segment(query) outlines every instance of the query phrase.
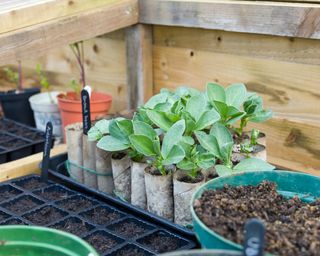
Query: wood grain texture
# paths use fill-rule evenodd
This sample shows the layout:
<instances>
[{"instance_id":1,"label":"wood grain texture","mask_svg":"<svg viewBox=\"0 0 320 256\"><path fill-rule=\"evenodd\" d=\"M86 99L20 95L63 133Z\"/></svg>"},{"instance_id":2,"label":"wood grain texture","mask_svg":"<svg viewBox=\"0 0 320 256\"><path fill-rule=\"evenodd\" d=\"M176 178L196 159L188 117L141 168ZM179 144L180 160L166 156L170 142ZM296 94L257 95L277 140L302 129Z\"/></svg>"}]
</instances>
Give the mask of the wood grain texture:
<instances>
[{"instance_id":1,"label":"wood grain texture","mask_svg":"<svg viewBox=\"0 0 320 256\"><path fill-rule=\"evenodd\" d=\"M320 124L308 122L289 121L291 120L276 117L266 123L249 125L249 127L254 127L262 131L265 131L267 136L268 160L272 163L281 167L304 172L320 176Z\"/></svg>"},{"instance_id":2,"label":"wood grain texture","mask_svg":"<svg viewBox=\"0 0 320 256\"><path fill-rule=\"evenodd\" d=\"M40 162L42 161L42 157L43 153L38 153L33 155L20 159L7 163L3 164L0 165L0 182L19 177L24 176L29 174L40 173L39 166ZM55 156L59 154L66 153L66 146L65 144L61 144L54 147L51 151L51 156Z\"/></svg>"},{"instance_id":3,"label":"wood grain texture","mask_svg":"<svg viewBox=\"0 0 320 256\"><path fill-rule=\"evenodd\" d=\"M85 66L87 81L92 87L95 90L111 94L113 98L111 113L125 109L127 105L126 67L124 31L120 30L106 35L102 37L90 39L84 42L85 62ZM30 86L39 86L39 79L36 74L35 69L37 63L39 63L44 71L45 71L49 81L53 86L52 90L66 91L71 89L68 85L71 79L79 79L79 73L76 61L69 47L64 47L48 51L47 54L34 59L26 59L22 61L23 69L24 84L26 87ZM4 90L10 88L10 83L4 79L4 73L0 73L0 90ZM11 83L11 88L14 86ZM15 64L13 61L11 64Z\"/></svg>"},{"instance_id":4,"label":"wood grain texture","mask_svg":"<svg viewBox=\"0 0 320 256\"><path fill-rule=\"evenodd\" d=\"M212 51L218 53L222 53L250 57L270 59L291 62L316 65L320 65L320 41L312 39L305 39L289 37L279 37L267 35L261 35L246 33L230 32L215 30L190 28L159 26L154 26L154 44L158 46L175 47L179 47L199 50L204 51Z\"/></svg>"},{"instance_id":5,"label":"wood grain texture","mask_svg":"<svg viewBox=\"0 0 320 256\"><path fill-rule=\"evenodd\" d=\"M203 28L231 31L263 34L320 39L320 6L316 4L307 4L275 2L239 1L192 0L140 0L140 11L139 20L141 23L161 25Z\"/></svg>"},{"instance_id":6,"label":"wood grain texture","mask_svg":"<svg viewBox=\"0 0 320 256\"><path fill-rule=\"evenodd\" d=\"M37 56L45 53L49 50L81 40L85 40L103 34L137 23L138 19L138 4L137 0L117 0L105 6L87 11L42 23L24 28L11 32L0 34L0 65L6 64L7 61L28 58Z\"/></svg>"},{"instance_id":7,"label":"wood grain texture","mask_svg":"<svg viewBox=\"0 0 320 256\"><path fill-rule=\"evenodd\" d=\"M45 22L55 19L60 18L78 13L83 11L87 11L91 9L97 8L104 7L108 5L114 4L117 0L66 0L24 0L14 1L2 1L0 5L0 34Z\"/></svg>"},{"instance_id":8,"label":"wood grain texture","mask_svg":"<svg viewBox=\"0 0 320 256\"><path fill-rule=\"evenodd\" d=\"M128 102L128 109L134 109L141 105L149 98L153 95L153 83L152 50L152 27L147 25L138 24L138 25L133 26L126 29L126 39L127 73L127 80Z\"/></svg>"},{"instance_id":9,"label":"wood grain texture","mask_svg":"<svg viewBox=\"0 0 320 256\"><path fill-rule=\"evenodd\" d=\"M207 82L212 81L225 85L237 82L244 82L247 86L249 90L257 92L264 98L265 105L275 111L279 116L302 121L309 121L320 122L320 106L319 102L320 96L319 86L320 74L320 66L278 61L267 59L255 58L204 51L199 51L195 49L154 46L154 73L155 93L165 86L173 89L181 85L188 85L203 90Z\"/></svg>"}]
</instances>

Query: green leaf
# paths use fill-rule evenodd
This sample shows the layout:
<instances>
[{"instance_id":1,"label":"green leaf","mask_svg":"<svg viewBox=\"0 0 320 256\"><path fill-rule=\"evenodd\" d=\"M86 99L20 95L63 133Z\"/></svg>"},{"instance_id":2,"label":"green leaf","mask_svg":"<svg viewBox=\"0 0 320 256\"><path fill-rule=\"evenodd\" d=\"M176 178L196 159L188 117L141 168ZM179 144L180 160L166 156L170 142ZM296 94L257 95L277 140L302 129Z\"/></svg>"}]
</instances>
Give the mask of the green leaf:
<instances>
[{"instance_id":1,"label":"green leaf","mask_svg":"<svg viewBox=\"0 0 320 256\"><path fill-rule=\"evenodd\" d=\"M162 144L161 153L164 159L165 159L169 156L168 155L173 147L175 145L180 142L181 139L185 130L185 122L184 120L180 120L174 124L173 125L167 132L164 136Z\"/></svg>"},{"instance_id":2,"label":"green leaf","mask_svg":"<svg viewBox=\"0 0 320 256\"><path fill-rule=\"evenodd\" d=\"M133 134L133 125L131 120L125 119L123 120L118 120L116 121L119 128L123 134L127 137L132 134Z\"/></svg>"},{"instance_id":3,"label":"green leaf","mask_svg":"<svg viewBox=\"0 0 320 256\"><path fill-rule=\"evenodd\" d=\"M233 85L228 86L225 91L226 95L226 101L227 105L237 107L235 108L239 108L247 98L247 92L246 88L244 84L231 84Z\"/></svg>"},{"instance_id":4,"label":"green leaf","mask_svg":"<svg viewBox=\"0 0 320 256\"><path fill-rule=\"evenodd\" d=\"M154 140L153 141L153 147L156 154L156 155L161 156L160 143L159 139L158 138Z\"/></svg>"},{"instance_id":5,"label":"green leaf","mask_svg":"<svg viewBox=\"0 0 320 256\"><path fill-rule=\"evenodd\" d=\"M112 152L121 151L129 148L129 145L124 143L120 140L116 138L109 135L106 135L108 136L104 136L102 139L101 138L97 144L97 147L103 150Z\"/></svg>"},{"instance_id":6,"label":"green leaf","mask_svg":"<svg viewBox=\"0 0 320 256\"><path fill-rule=\"evenodd\" d=\"M110 121L109 126L109 132L111 136L121 141L125 144L128 143L128 136L125 134L123 132L119 127L117 121L113 119L113 120Z\"/></svg>"},{"instance_id":7,"label":"green leaf","mask_svg":"<svg viewBox=\"0 0 320 256\"><path fill-rule=\"evenodd\" d=\"M219 123L215 123L211 128L210 133L210 135L213 135L217 140L220 148L224 145L229 143L233 143L233 139L231 134L230 132L223 124Z\"/></svg>"},{"instance_id":8,"label":"green leaf","mask_svg":"<svg viewBox=\"0 0 320 256\"><path fill-rule=\"evenodd\" d=\"M154 149L153 141L146 136L144 135L134 135L134 134L129 136L129 139L134 148L140 153L146 156L152 156L156 155L156 153Z\"/></svg>"},{"instance_id":9,"label":"green leaf","mask_svg":"<svg viewBox=\"0 0 320 256\"><path fill-rule=\"evenodd\" d=\"M175 122L173 122L166 116L164 112L160 112L155 110L147 110L146 113L149 119L156 125L160 128L164 130L164 131L168 131L173 124Z\"/></svg>"},{"instance_id":10,"label":"green leaf","mask_svg":"<svg viewBox=\"0 0 320 256\"><path fill-rule=\"evenodd\" d=\"M108 134L109 134L109 128L110 120L102 119L95 123L94 127L96 127L101 133L105 135Z\"/></svg>"},{"instance_id":11,"label":"green leaf","mask_svg":"<svg viewBox=\"0 0 320 256\"><path fill-rule=\"evenodd\" d=\"M193 145L195 143L194 139L190 136L183 136L181 140L181 142L182 142L189 145Z\"/></svg>"},{"instance_id":12,"label":"green leaf","mask_svg":"<svg viewBox=\"0 0 320 256\"><path fill-rule=\"evenodd\" d=\"M204 112L196 123L194 130L201 130L211 125L220 120L220 116L218 112L216 110L212 109L213 110L208 110Z\"/></svg>"},{"instance_id":13,"label":"green leaf","mask_svg":"<svg viewBox=\"0 0 320 256\"><path fill-rule=\"evenodd\" d=\"M208 169L214 166L215 164L215 158L212 154L208 153L202 153L200 154L199 154L197 158L198 158L197 161L200 168L204 169Z\"/></svg>"},{"instance_id":14,"label":"green leaf","mask_svg":"<svg viewBox=\"0 0 320 256\"><path fill-rule=\"evenodd\" d=\"M161 94L157 94L150 98L147 102L148 103L145 103L144 107L150 109L154 109L156 106L157 105L161 103L165 103L168 97L167 94L163 93L159 93Z\"/></svg>"},{"instance_id":15,"label":"green leaf","mask_svg":"<svg viewBox=\"0 0 320 256\"><path fill-rule=\"evenodd\" d=\"M234 170L246 172L247 171L265 171L274 170L275 168L275 166L271 165L268 163L260 159L256 158L248 158L244 159L233 168Z\"/></svg>"},{"instance_id":16,"label":"green leaf","mask_svg":"<svg viewBox=\"0 0 320 256\"><path fill-rule=\"evenodd\" d=\"M182 161L177 164L177 167L182 170L192 170L197 168L196 164L191 161L188 159L183 159Z\"/></svg>"},{"instance_id":17,"label":"green leaf","mask_svg":"<svg viewBox=\"0 0 320 256\"><path fill-rule=\"evenodd\" d=\"M183 149L180 145L174 145L168 155L162 162L163 165L167 165L176 164L183 160L185 156L185 153Z\"/></svg>"},{"instance_id":18,"label":"green leaf","mask_svg":"<svg viewBox=\"0 0 320 256\"><path fill-rule=\"evenodd\" d=\"M216 83L207 83L207 95L210 102L218 101L221 102L226 102L226 96L224 87Z\"/></svg>"},{"instance_id":19,"label":"green leaf","mask_svg":"<svg viewBox=\"0 0 320 256\"><path fill-rule=\"evenodd\" d=\"M233 141L228 143L223 144L220 148L220 151L222 158L224 164L227 164L231 162L231 158L233 145Z\"/></svg>"},{"instance_id":20,"label":"green leaf","mask_svg":"<svg viewBox=\"0 0 320 256\"><path fill-rule=\"evenodd\" d=\"M227 124L232 124L241 119L246 113L244 112L242 112L236 108L232 106L228 106L227 119Z\"/></svg>"},{"instance_id":21,"label":"green leaf","mask_svg":"<svg viewBox=\"0 0 320 256\"><path fill-rule=\"evenodd\" d=\"M261 122L265 121L269 119L273 116L273 112L270 110L263 110L257 113L252 117L249 118L250 121L255 122Z\"/></svg>"},{"instance_id":22,"label":"green leaf","mask_svg":"<svg viewBox=\"0 0 320 256\"><path fill-rule=\"evenodd\" d=\"M93 128L92 126L88 132L88 140L91 141L96 141L100 140L103 136L103 135L99 130L97 127L93 126Z\"/></svg>"},{"instance_id":23,"label":"green leaf","mask_svg":"<svg viewBox=\"0 0 320 256\"><path fill-rule=\"evenodd\" d=\"M233 173L232 169L229 168L223 165L216 165L215 168L217 173L220 177L230 175Z\"/></svg>"},{"instance_id":24,"label":"green leaf","mask_svg":"<svg viewBox=\"0 0 320 256\"><path fill-rule=\"evenodd\" d=\"M222 119L226 119L228 116L228 107L225 103L217 101L214 101L213 104L214 109L219 113Z\"/></svg>"},{"instance_id":25,"label":"green leaf","mask_svg":"<svg viewBox=\"0 0 320 256\"><path fill-rule=\"evenodd\" d=\"M134 134L139 135L144 135L153 140L157 137L157 134L155 130L148 124L144 122L138 121L133 121L133 126Z\"/></svg>"},{"instance_id":26,"label":"green leaf","mask_svg":"<svg viewBox=\"0 0 320 256\"><path fill-rule=\"evenodd\" d=\"M208 135L204 132L200 131L196 131L195 134L201 146L215 156L215 157L220 158L221 158L220 150L219 149L219 145L217 139L212 135Z\"/></svg>"},{"instance_id":27,"label":"green leaf","mask_svg":"<svg viewBox=\"0 0 320 256\"><path fill-rule=\"evenodd\" d=\"M207 102L203 94L199 94L199 95L191 97L187 102L186 107L186 111L196 120L194 121L198 121L201 116L206 109L207 103Z\"/></svg>"}]
</instances>

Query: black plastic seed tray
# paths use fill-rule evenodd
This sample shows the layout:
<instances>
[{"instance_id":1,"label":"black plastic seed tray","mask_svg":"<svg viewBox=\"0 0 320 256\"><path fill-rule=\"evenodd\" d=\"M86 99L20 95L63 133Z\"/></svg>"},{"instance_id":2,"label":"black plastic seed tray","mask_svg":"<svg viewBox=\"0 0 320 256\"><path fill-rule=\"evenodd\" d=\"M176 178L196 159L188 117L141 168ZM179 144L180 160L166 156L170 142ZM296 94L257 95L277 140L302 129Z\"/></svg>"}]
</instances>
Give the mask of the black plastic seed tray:
<instances>
[{"instance_id":1,"label":"black plastic seed tray","mask_svg":"<svg viewBox=\"0 0 320 256\"><path fill-rule=\"evenodd\" d=\"M31 175L5 182L0 184L0 225L6 225L13 224L45 226L62 230L75 234L92 244L101 255L153 255L164 252L176 250L190 249L199 246L193 233L151 214L129 205L102 193L91 190L72 181L57 172L49 170L49 183L43 183L38 175Z\"/></svg>"},{"instance_id":2,"label":"black plastic seed tray","mask_svg":"<svg viewBox=\"0 0 320 256\"><path fill-rule=\"evenodd\" d=\"M38 130L11 120L9 119L1 118L0 121L0 164L19 159L23 157L28 156L32 154L40 152L43 150L44 142L44 133Z\"/></svg>"}]
</instances>

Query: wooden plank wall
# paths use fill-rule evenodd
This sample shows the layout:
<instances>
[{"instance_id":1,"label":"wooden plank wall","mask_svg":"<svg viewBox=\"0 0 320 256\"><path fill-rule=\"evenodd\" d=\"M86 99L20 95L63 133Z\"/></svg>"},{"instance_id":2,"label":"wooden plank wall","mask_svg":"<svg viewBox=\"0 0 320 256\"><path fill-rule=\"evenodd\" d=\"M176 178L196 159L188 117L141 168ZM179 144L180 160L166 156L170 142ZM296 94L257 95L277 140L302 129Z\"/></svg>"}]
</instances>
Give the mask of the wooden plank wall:
<instances>
[{"instance_id":1,"label":"wooden plank wall","mask_svg":"<svg viewBox=\"0 0 320 256\"><path fill-rule=\"evenodd\" d=\"M264 98L265 106L273 109L275 113L275 118L265 124L255 126L267 133L268 138L269 160L287 168L306 171L320 175L320 45L320 41L303 39L259 35L177 27L155 26L154 31L153 63L154 73L154 87L156 93L165 86L173 89L180 85L188 85L203 90L207 81L214 81L224 85L237 82L244 82L250 90L258 92Z\"/></svg>"},{"instance_id":2,"label":"wooden plank wall","mask_svg":"<svg viewBox=\"0 0 320 256\"><path fill-rule=\"evenodd\" d=\"M124 30L120 30L112 33L85 41L84 45L85 49L85 65L87 77L87 82L95 89L106 93L110 93L113 97L113 102L111 112L122 110L126 108L127 91L126 84L126 64ZM77 68L76 60L68 46L55 49L40 57L33 57L32 55L27 59L22 59L24 77L24 81L27 86L32 85L37 85L38 80L34 70L37 63L39 63L47 73L50 82L54 85L54 89L66 91L71 89L67 85L72 78L79 79L79 72ZM10 85L3 78L3 72L2 74L0 89L2 90ZM7 63L13 65L16 63Z\"/></svg>"},{"instance_id":3,"label":"wooden plank wall","mask_svg":"<svg viewBox=\"0 0 320 256\"><path fill-rule=\"evenodd\" d=\"M155 93L165 86L174 89L181 85L188 85L203 90L207 81L214 81L225 85L236 82L245 82L250 90L258 92L264 99L266 107L272 108L275 113L275 118L265 124L255 126L267 133L268 137L269 160L277 165L296 170L300 170L320 175L320 41L285 37L279 37L212 30L175 27L153 26L153 84ZM114 97L113 111L125 109L127 100L126 77L125 34L122 30L107 35L89 40L85 42L87 75L89 83L96 89L111 93ZM35 84L33 69L37 63L41 63L47 71L51 82L57 85L59 89L67 90L66 83L73 77L77 77L78 73L74 59L69 49L67 47L48 52L44 57L22 61L25 67L26 81Z\"/></svg>"}]
</instances>

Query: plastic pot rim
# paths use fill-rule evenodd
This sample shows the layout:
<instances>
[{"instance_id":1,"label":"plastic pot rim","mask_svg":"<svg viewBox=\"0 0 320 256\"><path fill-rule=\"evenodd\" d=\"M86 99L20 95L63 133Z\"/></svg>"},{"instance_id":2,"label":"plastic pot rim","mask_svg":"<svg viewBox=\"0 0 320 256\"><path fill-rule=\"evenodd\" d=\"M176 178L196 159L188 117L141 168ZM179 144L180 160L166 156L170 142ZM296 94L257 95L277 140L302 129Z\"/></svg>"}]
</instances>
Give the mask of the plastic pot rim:
<instances>
[{"instance_id":1,"label":"plastic pot rim","mask_svg":"<svg viewBox=\"0 0 320 256\"><path fill-rule=\"evenodd\" d=\"M209 184L217 181L223 179L228 176L223 176L211 180L205 183L198 188L195 192L192 197L190 206L193 219L193 220L197 222L199 226L208 233L212 236L213 236L217 239L227 244L232 247L236 250L243 250L243 246L225 238L209 228L201 221L194 210L194 201L200 197L204 191L208 190L210 189L206 188ZM304 173L285 170L274 170L270 171L256 171L238 172L229 176L240 176L247 173L269 173L273 172L275 173L280 171L282 173L286 173L304 176L316 177L316 176L309 174ZM196 233L197 237L199 236ZM272 255L270 254L265 254L268 255ZM200 193L199 195L197 194Z\"/></svg>"}]
</instances>

